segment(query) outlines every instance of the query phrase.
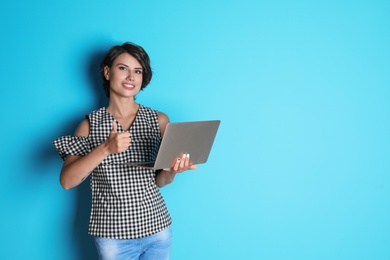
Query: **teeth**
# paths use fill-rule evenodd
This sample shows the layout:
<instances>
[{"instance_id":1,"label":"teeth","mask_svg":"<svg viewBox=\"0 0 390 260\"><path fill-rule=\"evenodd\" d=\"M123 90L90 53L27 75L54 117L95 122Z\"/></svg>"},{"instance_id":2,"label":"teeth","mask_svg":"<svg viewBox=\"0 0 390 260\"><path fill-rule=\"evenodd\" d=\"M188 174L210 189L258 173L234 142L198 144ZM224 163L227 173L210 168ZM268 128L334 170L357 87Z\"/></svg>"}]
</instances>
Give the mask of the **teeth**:
<instances>
[{"instance_id":1,"label":"teeth","mask_svg":"<svg viewBox=\"0 0 390 260\"><path fill-rule=\"evenodd\" d=\"M124 84L125 87L130 88L134 88L134 86L130 84Z\"/></svg>"}]
</instances>

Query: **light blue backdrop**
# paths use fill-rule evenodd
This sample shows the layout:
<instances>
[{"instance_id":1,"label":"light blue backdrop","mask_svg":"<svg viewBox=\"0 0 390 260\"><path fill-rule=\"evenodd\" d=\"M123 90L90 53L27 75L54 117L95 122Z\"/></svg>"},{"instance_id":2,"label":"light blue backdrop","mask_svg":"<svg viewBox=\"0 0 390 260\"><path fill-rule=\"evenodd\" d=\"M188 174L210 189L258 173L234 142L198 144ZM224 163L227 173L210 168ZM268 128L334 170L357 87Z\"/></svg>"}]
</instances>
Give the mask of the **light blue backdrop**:
<instances>
[{"instance_id":1,"label":"light blue backdrop","mask_svg":"<svg viewBox=\"0 0 390 260\"><path fill-rule=\"evenodd\" d=\"M50 142L59 136L72 133L85 114L105 104L98 74L98 64L103 53L113 44L132 41L143 46L150 54L155 75L151 84L138 97L139 102L167 113L172 121L214 119L221 119L222 123L208 163L200 166L199 170L179 175L173 184L162 190L174 221L173 260L226 259L390 259L390 123L390 2L377 0L351 1L293 1L235 0L213 1L136 1L124 0L102 1L75 1L24 0L3 2L0 11L2 92L0 105L3 112L1 152L1 212L0 217L1 259L77 260L96 259L92 240L87 234L87 227L90 197L87 182L70 191L63 191L58 181L62 163Z\"/></svg>"}]
</instances>

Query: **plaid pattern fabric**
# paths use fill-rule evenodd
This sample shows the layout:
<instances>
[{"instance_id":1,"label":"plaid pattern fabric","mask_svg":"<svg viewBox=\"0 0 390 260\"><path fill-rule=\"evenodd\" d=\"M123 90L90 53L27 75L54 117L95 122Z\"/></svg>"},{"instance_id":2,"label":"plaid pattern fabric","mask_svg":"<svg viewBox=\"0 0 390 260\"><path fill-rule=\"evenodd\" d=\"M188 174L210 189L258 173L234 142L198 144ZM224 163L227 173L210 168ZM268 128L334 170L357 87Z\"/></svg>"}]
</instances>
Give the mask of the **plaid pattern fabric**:
<instances>
[{"instance_id":1,"label":"plaid pattern fabric","mask_svg":"<svg viewBox=\"0 0 390 260\"><path fill-rule=\"evenodd\" d=\"M62 159L65 160L66 156L69 154L83 156L91 151L90 146L89 139L83 136L63 136L54 141L53 143L59 154Z\"/></svg>"},{"instance_id":2,"label":"plaid pattern fabric","mask_svg":"<svg viewBox=\"0 0 390 260\"><path fill-rule=\"evenodd\" d=\"M92 193L92 207L89 228L89 234L98 237L121 239L134 239L148 236L167 228L172 222L163 198L155 182L155 170L128 166L126 162L151 161L156 158L161 139L161 135L158 120L158 111L140 105L137 115L130 129L131 143L129 149L124 152L107 156L102 162L91 174L90 181ZM118 125L118 132L125 131L110 113L104 108L92 112L87 117L90 123L90 137L72 137L68 136L57 139L54 143L61 157L65 158L67 154L84 155L106 140L110 133L114 119Z\"/></svg>"}]
</instances>

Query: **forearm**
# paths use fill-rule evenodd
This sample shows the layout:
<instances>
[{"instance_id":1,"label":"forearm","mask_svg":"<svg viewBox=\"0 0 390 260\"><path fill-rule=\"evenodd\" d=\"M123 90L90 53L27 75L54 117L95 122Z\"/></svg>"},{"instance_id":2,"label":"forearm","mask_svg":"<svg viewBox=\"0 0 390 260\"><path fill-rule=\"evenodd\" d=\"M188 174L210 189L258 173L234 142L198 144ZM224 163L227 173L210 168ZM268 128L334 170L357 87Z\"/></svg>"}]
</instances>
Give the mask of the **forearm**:
<instances>
[{"instance_id":1,"label":"forearm","mask_svg":"<svg viewBox=\"0 0 390 260\"><path fill-rule=\"evenodd\" d=\"M158 187L163 187L173 182L174 179L177 173L170 172L168 171L163 170L159 172L158 172L155 178L155 182Z\"/></svg>"},{"instance_id":2,"label":"forearm","mask_svg":"<svg viewBox=\"0 0 390 260\"><path fill-rule=\"evenodd\" d=\"M61 171L60 178L60 182L63 188L67 190L74 187L78 185L86 178L87 178L92 171L109 155L108 151L107 151L105 143L104 143L99 146L86 155L81 157L79 156L68 155L68 157L64 163L64 165Z\"/></svg>"}]
</instances>

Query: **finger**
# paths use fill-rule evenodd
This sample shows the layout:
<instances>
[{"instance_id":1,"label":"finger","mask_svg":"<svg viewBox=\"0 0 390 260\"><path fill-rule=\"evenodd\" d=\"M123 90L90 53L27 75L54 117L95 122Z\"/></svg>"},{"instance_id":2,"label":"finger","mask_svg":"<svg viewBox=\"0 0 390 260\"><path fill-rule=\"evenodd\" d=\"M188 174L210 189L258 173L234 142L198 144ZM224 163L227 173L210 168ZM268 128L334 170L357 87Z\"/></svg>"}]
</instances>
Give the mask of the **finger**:
<instances>
[{"instance_id":1,"label":"finger","mask_svg":"<svg viewBox=\"0 0 390 260\"><path fill-rule=\"evenodd\" d=\"M190 154L186 153L188 154L185 154L185 162L184 166L187 168L189 166L190 162Z\"/></svg>"},{"instance_id":2,"label":"finger","mask_svg":"<svg viewBox=\"0 0 390 260\"><path fill-rule=\"evenodd\" d=\"M179 159L178 157L172 168L174 171L178 171L181 161L181 160L180 156Z\"/></svg>"},{"instance_id":3,"label":"finger","mask_svg":"<svg viewBox=\"0 0 390 260\"><path fill-rule=\"evenodd\" d=\"M131 136L129 132L128 133L126 136L127 141L128 139L128 146L132 145L131 144Z\"/></svg>"},{"instance_id":4,"label":"finger","mask_svg":"<svg viewBox=\"0 0 390 260\"><path fill-rule=\"evenodd\" d=\"M117 136L115 138L116 140L119 152L122 152L127 150L131 144L131 139L129 138L130 136L129 132L121 132L123 133L118 133L114 134Z\"/></svg>"},{"instance_id":5,"label":"finger","mask_svg":"<svg viewBox=\"0 0 390 260\"><path fill-rule=\"evenodd\" d=\"M128 132L124 132L122 136L121 135L122 141L128 148L131 144L131 142L130 133Z\"/></svg>"},{"instance_id":6,"label":"finger","mask_svg":"<svg viewBox=\"0 0 390 260\"><path fill-rule=\"evenodd\" d=\"M184 153L181 158L179 167L182 171L185 166L187 155L188 154Z\"/></svg>"},{"instance_id":7,"label":"finger","mask_svg":"<svg viewBox=\"0 0 390 260\"><path fill-rule=\"evenodd\" d=\"M117 133L117 125L115 121L114 122L113 120L112 125L111 133Z\"/></svg>"},{"instance_id":8,"label":"finger","mask_svg":"<svg viewBox=\"0 0 390 260\"><path fill-rule=\"evenodd\" d=\"M191 170L195 170L199 168L198 167L197 165L191 165L189 169Z\"/></svg>"},{"instance_id":9,"label":"finger","mask_svg":"<svg viewBox=\"0 0 390 260\"><path fill-rule=\"evenodd\" d=\"M129 141L130 137L130 133L128 132L122 132L124 133L119 133L118 136L122 139L128 139Z\"/></svg>"}]
</instances>

